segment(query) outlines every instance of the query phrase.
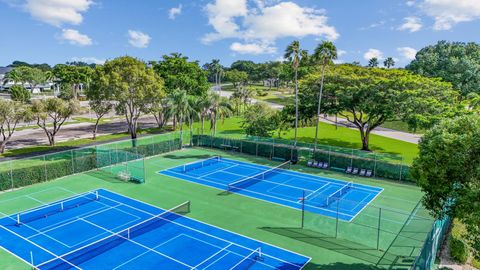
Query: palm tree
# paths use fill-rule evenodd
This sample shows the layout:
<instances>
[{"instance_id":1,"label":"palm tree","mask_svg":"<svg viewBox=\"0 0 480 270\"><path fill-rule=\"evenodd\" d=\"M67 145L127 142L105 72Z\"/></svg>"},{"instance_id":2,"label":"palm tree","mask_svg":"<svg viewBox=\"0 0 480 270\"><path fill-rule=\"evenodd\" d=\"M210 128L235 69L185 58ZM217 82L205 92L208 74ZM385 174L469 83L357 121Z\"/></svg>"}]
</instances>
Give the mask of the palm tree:
<instances>
[{"instance_id":1,"label":"palm tree","mask_svg":"<svg viewBox=\"0 0 480 270\"><path fill-rule=\"evenodd\" d=\"M378 58L374 57L370 59L368 63L368 67L378 67L379 63Z\"/></svg>"},{"instance_id":2,"label":"palm tree","mask_svg":"<svg viewBox=\"0 0 480 270\"><path fill-rule=\"evenodd\" d=\"M323 92L325 72L327 67L333 60L337 59L337 50L335 46L332 42L328 41L324 41L319 44L315 50L314 55L314 59L320 62L322 66L322 73L320 85L320 90L318 100L316 127L314 146L314 152L316 149L317 142L318 136L318 131L320 119L321 107L322 96Z\"/></svg>"},{"instance_id":3,"label":"palm tree","mask_svg":"<svg viewBox=\"0 0 480 270\"><path fill-rule=\"evenodd\" d=\"M385 59L383 63L386 68L389 68L394 66L395 64L395 62L393 58L391 57L389 57Z\"/></svg>"},{"instance_id":4,"label":"palm tree","mask_svg":"<svg viewBox=\"0 0 480 270\"><path fill-rule=\"evenodd\" d=\"M184 119L188 116L191 109L189 101L189 98L186 90L182 90L178 89L174 91L171 93L172 109L173 110L176 118L179 122L180 128L180 137L182 141L183 135L183 125Z\"/></svg>"},{"instance_id":5,"label":"palm tree","mask_svg":"<svg viewBox=\"0 0 480 270\"><path fill-rule=\"evenodd\" d=\"M216 132L216 124L219 116L222 120L222 124L224 123L224 119L230 115L233 111L233 110L230 104L226 98L222 97L215 93L213 93L211 102L212 100L210 111L211 128L213 131L213 136L215 136Z\"/></svg>"},{"instance_id":6,"label":"palm tree","mask_svg":"<svg viewBox=\"0 0 480 270\"><path fill-rule=\"evenodd\" d=\"M306 50L301 50L299 41L294 41L289 45L288 45L285 51L284 58L288 59L288 60L292 65L293 70L294 68L295 92L295 123L294 148L297 144L298 124L298 120L299 116L298 111L298 71L300 64L303 59L307 57L308 53Z\"/></svg>"},{"instance_id":7,"label":"palm tree","mask_svg":"<svg viewBox=\"0 0 480 270\"><path fill-rule=\"evenodd\" d=\"M202 111L203 103L203 97L196 96L192 95L188 95L188 103L189 105L186 112L187 114L187 120L189 125L190 137L190 143L189 141L190 146L193 146L193 124L195 120L195 119L199 117Z\"/></svg>"}]
</instances>

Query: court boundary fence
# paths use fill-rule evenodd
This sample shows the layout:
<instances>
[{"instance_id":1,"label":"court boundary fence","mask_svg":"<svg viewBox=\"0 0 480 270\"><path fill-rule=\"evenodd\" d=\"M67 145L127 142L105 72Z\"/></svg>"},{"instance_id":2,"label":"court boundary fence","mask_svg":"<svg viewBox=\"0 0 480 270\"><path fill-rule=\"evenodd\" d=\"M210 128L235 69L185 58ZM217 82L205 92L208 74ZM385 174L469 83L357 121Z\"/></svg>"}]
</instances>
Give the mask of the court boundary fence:
<instances>
[{"instance_id":1,"label":"court boundary fence","mask_svg":"<svg viewBox=\"0 0 480 270\"><path fill-rule=\"evenodd\" d=\"M133 140L131 139L62 151L26 158L17 159L0 162L0 191L10 190L67 176L95 170L98 170L118 176L123 175L127 177L122 180L129 180L140 183L144 182L146 177L145 168L145 158L180 149L182 146L179 134L175 132L166 133L138 138Z\"/></svg>"},{"instance_id":2,"label":"court boundary fence","mask_svg":"<svg viewBox=\"0 0 480 270\"><path fill-rule=\"evenodd\" d=\"M299 142L295 146L294 141L288 140L250 136L243 138L237 138L225 136L197 135L193 135L194 146L214 148L224 150L231 150L236 152L278 160L290 160L305 163L309 160L315 160L329 163L329 169L339 171L344 171L349 167L354 167L372 170L374 177L396 180L404 182L415 182L410 173L410 167L404 163L404 159L393 155L370 152L347 148L322 145L317 145L315 148L313 144Z\"/></svg>"}]
</instances>

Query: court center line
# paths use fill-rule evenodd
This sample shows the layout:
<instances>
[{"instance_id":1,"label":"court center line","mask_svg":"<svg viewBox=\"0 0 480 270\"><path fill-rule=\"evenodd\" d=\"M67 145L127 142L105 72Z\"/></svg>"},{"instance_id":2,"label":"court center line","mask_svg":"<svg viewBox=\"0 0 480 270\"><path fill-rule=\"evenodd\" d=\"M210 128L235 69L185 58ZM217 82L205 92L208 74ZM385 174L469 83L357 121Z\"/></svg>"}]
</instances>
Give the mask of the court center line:
<instances>
[{"instance_id":1,"label":"court center line","mask_svg":"<svg viewBox=\"0 0 480 270\"><path fill-rule=\"evenodd\" d=\"M224 251L231 246L232 246L232 243L230 243L230 244L219 250L201 262L197 264L197 265L193 267L193 269L197 269L198 267L206 262L217 255ZM227 252L229 252L228 250Z\"/></svg>"},{"instance_id":2,"label":"court center line","mask_svg":"<svg viewBox=\"0 0 480 270\"><path fill-rule=\"evenodd\" d=\"M214 171L203 175L195 176L201 178L203 177L207 177L206 176L220 172L224 172L225 170L239 166L238 164L234 164L236 165L232 165L228 167L217 170Z\"/></svg>"}]
</instances>

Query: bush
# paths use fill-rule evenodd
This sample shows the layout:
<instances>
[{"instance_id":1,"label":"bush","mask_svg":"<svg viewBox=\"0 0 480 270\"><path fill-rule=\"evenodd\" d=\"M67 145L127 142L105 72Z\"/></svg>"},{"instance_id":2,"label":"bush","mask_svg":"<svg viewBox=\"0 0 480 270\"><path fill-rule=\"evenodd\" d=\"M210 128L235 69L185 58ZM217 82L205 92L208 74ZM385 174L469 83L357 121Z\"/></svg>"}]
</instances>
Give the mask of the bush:
<instances>
[{"instance_id":1,"label":"bush","mask_svg":"<svg viewBox=\"0 0 480 270\"><path fill-rule=\"evenodd\" d=\"M468 251L468 247L463 240L459 239L452 235L450 238L449 243L449 248L451 256L456 262L464 264L468 259L469 255Z\"/></svg>"},{"instance_id":2,"label":"bush","mask_svg":"<svg viewBox=\"0 0 480 270\"><path fill-rule=\"evenodd\" d=\"M19 101L20 102L25 103L29 102L31 98L31 94L29 90L28 90L24 87L20 85L13 85L10 89L11 99L15 101Z\"/></svg>"}]
</instances>

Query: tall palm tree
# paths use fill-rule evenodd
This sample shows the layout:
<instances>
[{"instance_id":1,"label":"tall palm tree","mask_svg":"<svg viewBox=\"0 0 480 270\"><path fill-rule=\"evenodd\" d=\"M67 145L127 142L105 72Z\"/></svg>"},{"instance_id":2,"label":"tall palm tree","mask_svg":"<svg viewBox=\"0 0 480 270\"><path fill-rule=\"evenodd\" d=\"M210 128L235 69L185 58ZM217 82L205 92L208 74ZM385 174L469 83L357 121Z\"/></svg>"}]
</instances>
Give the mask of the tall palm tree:
<instances>
[{"instance_id":1,"label":"tall palm tree","mask_svg":"<svg viewBox=\"0 0 480 270\"><path fill-rule=\"evenodd\" d=\"M389 68L394 66L395 64L395 62L393 58L391 57L389 57L385 59L383 63L386 68Z\"/></svg>"},{"instance_id":2,"label":"tall palm tree","mask_svg":"<svg viewBox=\"0 0 480 270\"><path fill-rule=\"evenodd\" d=\"M289 45L288 45L285 51L284 57L291 63L295 73L294 77L295 83L295 119L294 146L296 147L297 143L298 127L298 120L299 116L298 109L298 71L300 64L303 59L307 57L308 53L306 50L301 50L299 41L294 41Z\"/></svg>"},{"instance_id":3,"label":"tall palm tree","mask_svg":"<svg viewBox=\"0 0 480 270\"><path fill-rule=\"evenodd\" d=\"M189 95L188 98L188 103L189 105L187 109L187 120L189 125L190 137L190 143L189 141L190 146L193 146L193 124L195 120L199 117L202 111L203 103L203 97L191 95Z\"/></svg>"},{"instance_id":4,"label":"tall palm tree","mask_svg":"<svg viewBox=\"0 0 480 270\"><path fill-rule=\"evenodd\" d=\"M221 97L217 94L213 92L212 97L210 111L211 128L213 131L213 136L215 136L216 132L216 126L218 117L222 118L222 122L223 124L225 118L229 116L233 111L232 107L228 101L228 99Z\"/></svg>"},{"instance_id":5,"label":"tall palm tree","mask_svg":"<svg viewBox=\"0 0 480 270\"><path fill-rule=\"evenodd\" d=\"M370 59L368 63L368 67L378 67L379 63L378 58L374 57Z\"/></svg>"},{"instance_id":6,"label":"tall palm tree","mask_svg":"<svg viewBox=\"0 0 480 270\"><path fill-rule=\"evenodd\" d=\"M189 98L186 90L182 90L178 89L174 91L171 93L172 109L173 110L176 118L179 122L180 130L180 137L182 140L183 136L183 125L184 121L188 116L191 109L190 103L189 102Z\"/></svg>"},{"instance_id":7,"label":"tall palm tree","mask_svg":"<svg viewBox=\"0 0 480 270\"><path fill-rule=\"evenodd\" d=\"M320 119L321 107L322 96L323 92L325 72L327 67L333 60L337 59L337 50L335 46L332 42L328 41L324 41L319 44L315 50L314 55L314 59L319 62L322 66L322 74L321 78L319 95L318 100L316 127L314 146L314 150L315 152L318 138L318 131Z\"/></svg>"}]
</instances>

